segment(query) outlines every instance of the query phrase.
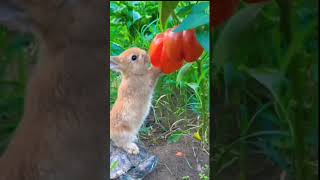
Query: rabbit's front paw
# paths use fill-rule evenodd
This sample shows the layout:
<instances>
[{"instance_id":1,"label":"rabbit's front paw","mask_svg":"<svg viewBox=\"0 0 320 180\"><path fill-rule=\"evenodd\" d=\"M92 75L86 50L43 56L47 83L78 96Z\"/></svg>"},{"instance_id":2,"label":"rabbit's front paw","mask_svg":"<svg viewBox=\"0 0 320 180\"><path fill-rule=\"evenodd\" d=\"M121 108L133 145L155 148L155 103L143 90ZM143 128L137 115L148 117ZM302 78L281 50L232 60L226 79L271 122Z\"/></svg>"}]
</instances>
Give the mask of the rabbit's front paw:
<instances>
[{"instance_id":1,"label":"rabbit's front paw","mask_svg":"<svg viewBox=\"0 0 320 180\"><path fill-rule=\"evenodd\" d=\"M139 149L137 145L134 143L130 143L126 146L125 150L130 154L138 154L139 153Z\"/></svg>"}]
</instances>

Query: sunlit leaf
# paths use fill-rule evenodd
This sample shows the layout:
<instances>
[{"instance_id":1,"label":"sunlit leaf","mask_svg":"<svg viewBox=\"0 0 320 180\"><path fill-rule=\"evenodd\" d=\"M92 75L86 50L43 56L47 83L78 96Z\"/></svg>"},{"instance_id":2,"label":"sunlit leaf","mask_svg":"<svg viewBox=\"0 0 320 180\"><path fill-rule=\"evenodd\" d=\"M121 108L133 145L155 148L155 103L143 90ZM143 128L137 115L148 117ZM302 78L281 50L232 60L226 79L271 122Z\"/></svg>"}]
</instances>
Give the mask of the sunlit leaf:
<instances>
[{"instance_id":1,"label":"sunlit leaf","mask_svg":"<svg viewBox=\"0 0 320 180\"><path fill-rule=\"evenodd\" d=\"M192 13L205 13L209 14L209 2L201 2L203 3L199 3L193 6L192 9Z\"/></svg>"},{"instance_id":2,"label":"sunlit leaf","mask_svg":"<svg viewBox=\"0 0 320 180\"><path fill-rule=\"evenodd\" d=\"M184 7L179 10L178 11L176 14L178 16L180 16L185 15L190 13L192 9L192 6L186 6Z\"/></svg>"},{"instance_id":3,"label":"sunlit leaf","mask_svg":"<svg viewBox=\"0 0 320 180\"><path fill-rule=\"evenodd\" d=\"M193 135L194 138L199 141L202 141L202 139L199 133L200 132L195 132Z\"/></svg>"},{"instance_id":4,"label":"sunlit leaf","mask_svg":"<svg viewBox=\"0 0 320 180\"><path fill-rule=\"evenodd\" d=\"M177 78L176 79L177 85L181 85L182 82L181 82L184 75L186 75L187 71L188 73L192 65L191 63L186 63L179 71L177 75Z\"/></svg>"},{"instance_id":5,"label":"sunlit leaf","mask_svg":"<svg viewBox=\"0 0 320 180\"><path fill-rule=\"evenodd\" d=\"M175 32L181 32L181 31L193 29L202 25L209 24L209 14L206 14L202 13L200 14L192 14L185 19L184 20L178 27L178 28L173 31Z\"/></svg>"},{"instance_id":6,"label":"sunlit leaf","mask_svg":"<svg viewBox=\"0 0 320 180\"><path fill-rule=\"evenodd\" d=\"M111 55L114 56L118 55L124 51L124 48L123 48L119 45L113 42L111 42Z\"/></svg>"},{"instance_id":7,"label":"sunlit leaf","mask_svg":"<svg viewBox=\"0 0 320 180\"><path fill-rule=\"evenodd\" d=\"M210 48L210 39L209 26L206 26L196 29L196 36L198 41L205 50L205 51L209 52Z\"/></svg>"},{"instance_id":8,"label":"sunlit leaf","mask_svg":"<svg viewBox=\"0 0 320 180\"><path fill-rule=\"evenodd\" d=\"M139 13L136 11L132 11L132 13L133 23L140 19L141 19L141 17L140 13Z\"/></svg>"}]
</instances>

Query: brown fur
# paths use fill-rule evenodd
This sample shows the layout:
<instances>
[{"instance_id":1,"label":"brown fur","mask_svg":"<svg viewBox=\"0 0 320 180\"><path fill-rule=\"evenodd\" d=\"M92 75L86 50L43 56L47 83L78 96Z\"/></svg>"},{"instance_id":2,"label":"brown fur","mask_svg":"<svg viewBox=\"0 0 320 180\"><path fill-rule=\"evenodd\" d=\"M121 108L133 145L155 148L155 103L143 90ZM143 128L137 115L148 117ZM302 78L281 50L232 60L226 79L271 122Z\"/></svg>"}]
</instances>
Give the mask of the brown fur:
<instances>
[{"instance_id":1,"label":"brown fur","mask_svg":"<svg viewBox=\"0 0 320 180\"><path fill-rule=\"evenodd\" d=\"M138 147L133 143L139 130L150 109L152 96L154 88L158 79L161 74L160 70L153 67L149 68L147 66L150 60L149 56L145 51L138 48L130 48L117 57L111 57L114 66L110 66L115 70L121 72L122 76L122 80L118 90L118 96L116 101L110 114L110 136L111 138L117 146L121 147L130 153L137 154L139 151ZM138 59L134 61L131 60L132 55L138 56Z\"/></svg>"},{"instance_id":2,"label":"brown fur","mask_svg":"<svg viewBox=\"0 0 320 180\"><path fill-rule=\"evenodd\" d=\"M6 25L11 29L34 33L41 44L39 63L29 82L27 92L23 119L6 151L0 159L0 180L73 180L104 179L106 172L106 157L105 144L106 140L107 90L106 79L108 75L105 65L106 34L105 7L104 1L74 0L13 0L0 2L0 24ZM5 14L13 20L9 22L2 18L4 10L9 11Z\"/></svg>"}]
</instances>

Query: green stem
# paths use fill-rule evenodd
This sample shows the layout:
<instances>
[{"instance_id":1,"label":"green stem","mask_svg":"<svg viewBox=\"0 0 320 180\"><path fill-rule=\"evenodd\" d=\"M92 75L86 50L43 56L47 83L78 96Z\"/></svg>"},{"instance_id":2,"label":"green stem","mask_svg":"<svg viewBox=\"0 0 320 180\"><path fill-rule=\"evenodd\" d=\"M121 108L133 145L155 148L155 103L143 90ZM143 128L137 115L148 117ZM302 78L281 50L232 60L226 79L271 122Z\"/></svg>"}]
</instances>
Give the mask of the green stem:
<instances>
[{"instance_id":1,"label":"green stem","mask_svg":"<svg viewBox=\"0 0 320 180\"><path fill-rule=\"evenodd\" d=\"M285 111L287 116L292 124L292 140L294 145L293 156L294 172L295 172L294 176L296 180L301 180L308 179L304 163L305 155L305 148L304 137L305 135L303 127L303 122L305 118L304 115L304 111L302 106L304 102L302 94L304 93L305 76L301 70L303 66L301 59L297 59L293 56L294 57L290 57L290 61L291 63L286 66L292 66L288 68L288 77L292 80L293 98L295 102L292 108L287 111ZM291 16L292 8L292 0L276 0L280 9L280 28L282 32L284 38L285 48L291 47L292 39L292 20Z\"/></svg>"},{"instance_id":2,"label":"green stem","mask_svg":"<svg viewBox=\"0 0 320 180\"><path fill-rule=\"evenodd\" d=\"M284 37L285 45L287 48L291 42L292 38L292 29L291 24L292 26L291 19L291 10L292 0L276 0L280 9L280 28Z\"/></svg>"},{"instance_id":3,"label":"green stem","mask_svg":"<svg viewBox=\"0 0 320 180\"><path fill-rule=\"evenodd\" d=\"M304 90L304 76L301 71L301 63L297 62L302 60L298 59L295 59L292 66L291 73L290 73L293 85L293 95L295 102L293 106L289 112L292 112L291 119L293 126L293 137L294 151L293 156L294 164L294 168L296 180L301 180L308 179L307 177L305 165L304 161L306 156L305 155L305 149L306 149L304 141L305 134L304 129L304 120L305 118L303 104L304 103L303 98L304 96L300 95L303 94Z\"/></svg>"},{"instance_id":4,"label":"green stem","mask_svg":"<svg viewBox=\"0 0 320 180\"><path fill-rule=\"evenodd\" d=\"M240 173L240 180L247 180L247 165L248 161L247 156L247 145L245 140L244 140L242 141L241 141L239 145L240 145L239 163ZM250 126L250 121L246 110L243 111L240 111L241 113L239 117L240 119L240 126L241 132L240 136L242 137L247 135L248 133L248 129L246 128ZM245 104L247 104L246 100L245 102L244 100Z\"/></svg>"},{"instance_id":5,"label":"green stem","mask_svg":"<svg viewBox=\"0 0 320 180\"><path fill-rule=\"evenodd\" d=\"M240 178L238 179L243 180L247 180L247 148L245 142L242 142L240 145L240 153L239 158L240 174Z\"/></svg>"},{"instance_id":6,"label":"green stem","mask_svg":"<svg viewBox=\"0 0 320 180\"><path fill-rule=\"evenodd\" d=\"M201 77L202 71L201 61L197 61L196 63L197 63L198 77L199 79Z\"/></svg>"}]
</instances>

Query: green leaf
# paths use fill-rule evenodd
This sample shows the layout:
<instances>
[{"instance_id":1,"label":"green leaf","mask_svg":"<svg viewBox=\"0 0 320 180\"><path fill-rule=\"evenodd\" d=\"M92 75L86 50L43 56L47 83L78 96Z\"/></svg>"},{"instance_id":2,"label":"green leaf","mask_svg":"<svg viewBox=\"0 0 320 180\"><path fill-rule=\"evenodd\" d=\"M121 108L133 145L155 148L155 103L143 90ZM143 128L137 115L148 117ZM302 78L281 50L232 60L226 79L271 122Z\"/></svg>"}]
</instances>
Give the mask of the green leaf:
<instances>
[{"instance_id":1,"label":"green leaf","mask_svg":"<svg viewBox=\"0 0 320 180\"><path fill-rule=\"evenodd\" d=\"M243 134L246 135L249 131L252 126L256 123L256 125L255 130L260 129L262 130L260 131L265 131L272 130L272 128L273 122L278 120L275 115L271 113L266 111L273 103L267 103L259 107L259 108L247 123L246 125L247 126L243 128ZM261 126L261 128L258 127ZM263 120L260 120L261 119Z\"/></svg>"},{"instance_id":2,"label":"green leaf","mask_svg":"<svg viewBox=\"0 0 320 180\"><path fill-rule=\"evenodd\" d=\"M209 14L209 2L204 2L200 3L196 5L195 4L192 8L192 12L195 13L205 13Z\"/></svg>"},{"instance_id":3,"label":"green leaf","mask_svg":"<svg viewBox=\"0 0 320 180\"><path fill-rule=\"evenodd\" d=\"M296 32L294 38L291 43L287 52L282 59L281 66L282 70L286 72L289 65L290 65L293 58L296 54L297 52L301 51L303 45L305 45L306 38L311 35L314 31L314 30L316 27L317 22L310 22L309 24L305 26L303 31L302 32L300 31Z\"/></svg>"},{"instance_id":4,"label":"green leaf","mask_svg":"<svg viewBox=\"0 0 320 180\"><path fill-rule=\"evenodd\" d=\"M160 20L161 26L163 30L165 29L166 25L168 19L172 12L173 13L174 13L174 9L175 9L179 2L180 1L162 1L160 7Z\"/></svg>"},{"instance_id":5,"label":"green leaf","mask_svg":"<svg viewBox=\"0 0 320 180\"><path fill-rule=\"evenodd\" d=\"M119 45L113 42L111 42L111 52L112 56L118 55L121 54L124 50L124 48L123 48Z\"/></svg>"},{"instance_id":6,"label":"green leaf","mask_svg":"<svg viewBox=\"0 0 320 180\"><path fill-rule=\"evenodd\" d=\"M270 69L248 69L244 68L244 69L248 74L259 82L267 88L272 94L279 103L281 102L280 99L279 92L281 83L284 82L285 79L284 74L276 70Z\"/></svg>"},{"instance_id":7,"label":"green leaf","mask_svg":"<svg viewBox=\"0 0 320 180\"><path fill-rule=\"evenodd\" d=\"M265 154L282 169L287 170L288 172L289 168L288 170L289 165L287 161L284 157L284 154L279 151L273 147L270 143L268 143L263 140L261 141L263 142L256 142L255 145L256 145L262 149L264 154Z\"/></svg>"},{"instance_id":8,"label":"green leaf","mask_svg":"<svg viewBox=\"0 0 320 180\"><path fill-rule=\"evenodd\" d=\"M178 28L173 31L175 32L181 32L181 31L193 29L202 25L209 24L209 15L207 14L202 13L200 14L192 14L185 19L179 26Z\"/></svg>"},{"instance_id":9,"label":"green leaf","mask_svg":"<svg viewBox=\"0 0 320 180\"><path fill-rule=\"evenodd\" d=\"M248 6L244 8L232 17L231 18L226 25L219 36L219 39L218 39L214 48L214 58L218 65L222 66L225 62L239 46L239 44L243 37L242 36L245 31L251 26L253 21L255 20L257 16L261 11L265 4L261 4L259 3L257 4L248 5Z\"/></svg>"},{"instance_id":10,"label":"green leaf","mask_svg":"<svg viewBox=\"0 0 320 180\"><path fill-rule=\"evenodd\" d=\"M181 139L185 134L186 133L180 132L175 132L169 136L168 139L168 143L170 144L179 142Z\"/></svg>"},{"instance_id":11,"label":"green leaf","mask_svg":"<svg viewBox=\"0 0 320 180\"><path fill-rule=\"evenodd\" d=\"M132 13L133 23L140 19L141 19L141 17L140 13L139 13L136 11L132 11Z\"/></svg>"},{"instance_id":12,"label":"green leaf","mask_svg":"<svg viewBox=\"0 0 320 180\"><path fill-rule=\"evenodd\" d=\"M190 6L187 6L183 7L179 10L178 11L176 14L178 16L182 16L188 14L192 11L192 6L188 5Z\"/></svg>"},{"instance_id":13,"label":"green leaf","mask_svg":"<svg viewBox=\"0 0 320 180\"><path fill-rule=\"evenodd\" d=\"M209 42L210 38L209 27L207 26L206 26L196 29L196 36L198 41L205 50L205 51L209 52L210 48L210 40Z\"/></svg>"},{"instance_id":14,"label":"green leaf","mask_svg":"<svg viewBox=\"0 0 320 180\"><path fill-rule=\"evenodd\" d=\"M176 82L177 87L179 84L181 87L182 79L184 76L190 69L192 65L192 63L188 63L184 65L179 71L177 75Z\"/></svg>"},{"instance_id":15,"label":"green leaf","mask_svg":"<svg viewBox=\"0 0 320 180\"><path fill-rule=\"evenodd\" d=\"M195 28L205 24L209 24L209 2L202 2L204 3L200 3L192 7L192 12L181 24L174 32L180 32L184 30L187 30Z\"/></svg>"},{"instance_id":16,"label":"green leaf","mask_svg":"<svg viewBox=\"0 0 320 180\"><path fill-rule=\"evenodd\" d=\"M195 83L187 83L188 86L192 89L193 89L193 90L196 94L198 91L199 85Z\"/></svg>"},{"instance_id":17,"label":"green leaf","mask_svg":"<svg viewBox=\"0 0 320 180\"><path fill-rule=\"evenodd\" d=\"M114 163L113 161L110 167L110 171L112 171L116 169L118 167L119 163L118 161L114 161Z\"/></svg>"},{"instance_id":18,"label":"green leaf","mask_svg":"<svg viewBox=\"0 0 320 180\"><path fill-rule=\"evenodd\" d=\"M233 165L239 158L237 157L233 157L233 158L229 160L230 159L228 159L222 163L222 164L217 167L219 167L214 174L215 177L219 177L217 176L226 169Z\"/></svg>"}]
</instances>

